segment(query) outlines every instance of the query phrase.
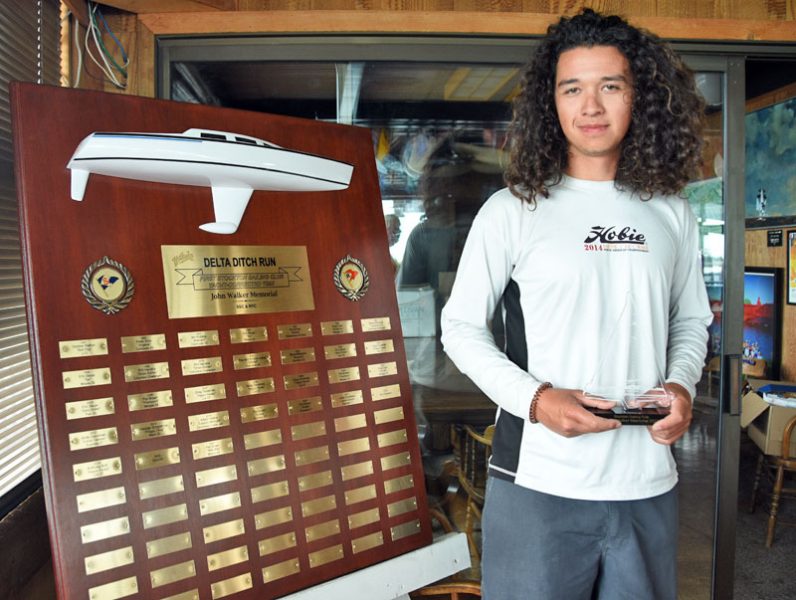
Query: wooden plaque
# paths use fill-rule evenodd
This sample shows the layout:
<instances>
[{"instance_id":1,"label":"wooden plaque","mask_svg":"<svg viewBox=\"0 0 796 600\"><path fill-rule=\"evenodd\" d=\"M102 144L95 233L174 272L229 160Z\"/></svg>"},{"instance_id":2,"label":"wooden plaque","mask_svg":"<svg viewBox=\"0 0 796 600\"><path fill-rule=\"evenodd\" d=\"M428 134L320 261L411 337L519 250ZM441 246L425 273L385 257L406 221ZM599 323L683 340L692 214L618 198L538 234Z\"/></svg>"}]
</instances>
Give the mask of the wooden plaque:
<instances>
[{"instance_id":1,"label":"wooden plaque","mask_svg":"<svg viewBox=\"0 0 796 600\"><path fill-rule=\"evenodd\" d=\"M276 598L431 543L421 459L370 132L362 128L172 102L25 84L12 85L12 103L25 284L46 496L58 595L64 598ZM348 188L334 191L254 191L235 233L221 234L198 229L215 218L211 188L90 173L82 202L70 198L74 172L66 167L82 140L94 132L179 134L194 127L263 139L284 148L354 165ZM352 276L366 285L350 286Z\"/></svg>"}]
</instances>

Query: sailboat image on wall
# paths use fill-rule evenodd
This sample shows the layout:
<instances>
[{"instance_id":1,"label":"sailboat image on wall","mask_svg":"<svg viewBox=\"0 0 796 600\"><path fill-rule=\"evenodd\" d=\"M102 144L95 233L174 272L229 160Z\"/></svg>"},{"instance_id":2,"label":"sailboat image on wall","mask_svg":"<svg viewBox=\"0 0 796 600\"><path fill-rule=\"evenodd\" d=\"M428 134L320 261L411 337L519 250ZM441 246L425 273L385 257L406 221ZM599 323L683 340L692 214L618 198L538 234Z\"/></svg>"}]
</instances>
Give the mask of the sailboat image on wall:
<instances>
[{"instance_id":1,"label":"sailboat image on wall","mask_svg":"<svg viewBox=\"0 0 796 600\"><path fill-rule=\"evenodd\" d=\"M191 128L182 133L119 133L93 132L81 141L67 165L71 172L71 199L79 201L83 200L90 173L152 182L211 187L216 221L200 225L201 230L218 234L236 233L253 190L307 192L344 190L349 186L354 165L311 154L281 147L261 139L229 132Z\"/></svg>"}]
</instances>

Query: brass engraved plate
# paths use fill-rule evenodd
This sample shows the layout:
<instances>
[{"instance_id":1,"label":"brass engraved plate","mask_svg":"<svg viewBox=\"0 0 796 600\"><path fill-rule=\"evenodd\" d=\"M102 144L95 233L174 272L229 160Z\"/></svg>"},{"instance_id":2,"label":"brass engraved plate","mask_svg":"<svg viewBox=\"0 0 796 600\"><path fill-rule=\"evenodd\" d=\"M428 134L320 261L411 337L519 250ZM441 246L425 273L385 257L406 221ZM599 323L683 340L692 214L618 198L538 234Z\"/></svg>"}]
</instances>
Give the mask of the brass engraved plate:
<instances>
[{"instance_id":1,"label":"brass engraved plate","mask_svg":"<svg viewBox=\"0 0 796 600\"><path fill-rule=\"evenodd\" d=\"M197 588L191 590L173 595L162 599L163 600L199 600L200 598L199 593Z\"/></svg>"},{"instance_id":2,"label":"brass engraved plate","mask_svg":"<svg viewBox=\"0 0 796 600\"><path fill-rule=\"evenodd\" d=\"M288 483L285 481L259 486L251 489L251 498L253 503L274 499L286 496L289 494L289 490Z\"/></svg>"},{"instance_id":3,"label":"brass engraved plate","mask_svg":"<svg viewBox=\"0 0 796 600\"><path fill-rule=\"evenodd\" d=\"M311 337L313 336L312 327L311 323L304 323L300 324L295 324L281 325L277 327L278 337L281 340Z\"/></svg>"},{"instance_id":4,"label":"brass engraved plate","mask_svg":"<svg viewBox=\"0 0 796 600\"><path fill-rule=\"evenodd\" d=\"M379 508L373 508L368 510L353 514L348 517L349 529L353 529L377 522L380 520Z\"/></svg>"},{"instance_id":5,"label":"brass engraved plate","mask_svg":"<svg viewBox=\"0 0 796 600\"><path fill-rule=\"evenodd\" d=\"M227 426L229 425L229 415L227 410L188 416L189 426L189 431L193 432Z\"/></svg>"},{"instance_id":6,"label":"brass engraved plate","mask_svg":"<svg viewBox=\"0 0 796 600\"><path fill-rule=\"evenodd\" d=\"M329 495L320 498L303 502L301 504L302 515L306 517L336 509L336 500L334 495Z\"/></svg>"},{"instance_id":7,"label":"brass engraved plate","mask_svg":"<svg viewBox=\"0 0 796 600\"><path fill-rule=\"evenodd\" d=\"M300 440L326 435L326 430L325 423L322 421L291 426L291 436L293 440Z\"/></svg>"},{"instance_id":8,"label":"brass engraved plate","mask_svg":"<svg viewBox=\"0 0 796 600\"><path fill-rule=\"evenodd\" d=\"M256 353L252 353L233 355L233 368L236 370L243 370L257 368L264 368L272 366L271 357L270 352L260 352Z\"/></svg>"},{"instance_id":9,"label":"brass engraved plate","mask_svg":"<svg viewBox=\"0 0 796 600\"><path fill-rule=\"evenodd\" d=\"M91 356L100 356L108 354L108 347L107 338L94 338L92 339L83 339L63 341L59 341L59 354L61 359Z\"/></svg>"},{"instance_id":10,"label":"brass engraved plate","mask_svg":"<svg viewBox=\"0 0 796 600\"><path fill-rule=\"evenodd\" d=\"M384 482L384 489L386 494L394 493L402 490L414 488L414 483L413 476L410 474L405 476L392 479Z\"/></svg>"},{"instance_id":11,"label":"brass engraved plate","mask_svg":"<svg viewBox=\"0 0 796 600\"><path fill-rule=\"evenodd\" d=\"M251 574L245 573L240 575L216 582L211 584L211 595L213 600L235 594L248 589L251 589L253 584Z\"/></svg>"},{"instance_id":12,"label":"brass engraved plate","mask_svg":"<svg viewBox=\"0 0 796 600\"><path fill-rule=\"evenodd\" d=\"M340 469L343 481L348 481L360 477L373 474L374 470L371 460L351 465L345 466Z\"/></svg>"},{"instance_id":13,"label":"brass engraved plate","mask_svg":"<svg viewBox=\"0 0 796 600\"><path fill-rule=\"evenodd\" d=\"M222 361L219 355L214 357L206 357L191 359L185 359L181 361L181 368L183 376L187 376L214 373L223 371Z\"/></svg>"},{"instance_id":14,"label":"brass engraved plate","mask_svg":"<svg viewBox=\"0 0 796 600\"><path fill-rule=\"evenodd\" d=\"M146 544L147 557L150 559L187 549L192 548L192 538L190 532L181 533L149 541Z\"/></svg>"},{"instance_id":15,"label":"brass engraved plate","mask_svg":"<svg viewBox=\"0 0 796 600\"><path fill-rule=\"evenodd\" d=\"M246 561L249 557L246 545L211 554L207 556L208 571L213 571Z\"/></svg>"},{"instance_id":16,"label":"brass engraved plate","mask_svg":"<svg viewBox=\"0 0 796 600\"><path fill-rule=\"evenodd\" d=\"M86 512L97 509L127 503L125 488L122 486L104 490L76 495L76 500L79 513Z\"/></svg>"},{"instance_id":17,"label":"brass engraved plate","mask_svg":"<svg viewBox=\"0 0 796 600\"><path fill-rule=\"evenodd\" d=\"M172 447L134 454L135 463L137 471L173 464L178 464L180 461L179 447Z\"/></svg>"},{"instance_id":18,"label":"brass engraved plate","mask_svg":"<svg viewBox=\"0 0 796 600\"><path fill-rule=\"evenodd\" d=\"M390 317L381 317L379 318L369 318L361 319L362 332L387 331L391 329Z\"/></svg>"},{"instance_id":19,"label":"brass engraved plate","mask_svg":"<svg viewBox=\"0 0 796 600\"><path fill-rule=\"evenodd\" d=\"M278 428L274 430L266 431L249 434L244 435L244 446L246 450L250 450L277 444L282 442L281 432Z\"/></svg>"},{"instance_id":20,"label":"brass engraved plate","mask_svg":"<svg viewBox=\"0 0 796 600\"><path fill-rule=\"evenodd\" d=\"M394 343L392 339L388 339L384 340L376 340L364 342L365 355L373 355L377 354L390 353L394 352Z\"/></svg>"},{"instance_id":21,"label":"brass engraved plate","mask_svg":"<svg viewBox=\"0 0 796 600\"><path fill-rule=\"evenodd\" d=\"M366 437L362 438L339 442L337 444L339 456L344 456L370 450L370 442L369 438Z\"/></svg>"},{"instance_id":22,"label":"brass engraved plate","mask_svg":"<svg viewBox=\"0 0 796 600\"><path fill-rule=\"evenodd\" d=\"M341 544L325 549L309 553L309 561L311 569L343 558L343 548Z\"/></svg>"},{"instance_id":23,"label":"brass engraved plate","mask_svg":"<svg viewBox=\"0 0 796 600\"><path fill-rule=\"evenodd\" d=\"M333 482L331 471L324 471L319 473L303 476L298 478L299 491L305 491L331 485Z\"/></svg>"},{"instance_id":24,"label":"brass engraved plate","mask_svg":"<svg viewBox=\"0 0 796 600\"><path fill-rule=\"evenodd\" d=\"M396 444L407 442L407 434L405 429L398 430L380 434L377 437L379 447L384 447Z\"/></svg>"},{"instance_id":25,"label":"brass engraved plate","mask_svg":"<svg viewBox=\"0 0 796 600\"><path fill-rule=\"evenodd\" d=\"M284 507L282 508L276 509L260 513L255 515L255 528L258 530L284 523L292 521L293 517L292 509L289 507Z\"/></svg>"},{"instance_id":26,"label":"brass engraved plate","mask_svg":"<svg viewBox=\"0 0 796 600\"><path fill-rule=\"evenodd\" d=\"M397 375L397 363L393 361L392 362L369 364L368 367L368 374L369 378L375 378L393 375Z\"/></svg>"},{"instance_id":27,"label":"brass engraved plate","mask_svg":"<svg viewBox=\"0 0 796 600\"><path fill-rule=\"evenodd\" d=\"M187 404L218 400L226 398L226 388L224 383L212 384L185 388L184 392L185 400Z\"/></svg>"},{"instance_id":28,"label":"brass engraved plate","mask_svg":"<svg viewBox=\"0 0 796 600\"><path fill-rule=\"evenodd\" d=\"M321 322L321 332L323 336L337 335L344 334L349 334L353 333L353 322L350 320L338 320L336 321L331 321Z\"/></svg>"},{"instance_id":29,"label":"brass engraved plate","mask_svg":"<svg viewBox=\"0 0 796 600\"><path fill-rule=\"evenodd\" d=\"M298 573L300 570L300 564L298 560L294 559L291 559L266 567L262 569L263 578L263 582L267 583Z\"/></svg>"},{"instance_id":30,"label":"brass engraved plate","mask_svg":"<svg viewBox=\"0 0 796 600\"><path fill-rule=\"evenodd\" d=\"M170 377L168 362L160 362L156 363L144 363L133 365L126 365L124 368L124 378L127 383L131 382L142 381L166 378Z\"/></svg>"},{"instance_id":31,"label":"brass engraved plate","mask_svg":"<svg viewBox=\"0 0 796 600\"><path fill-rule=\"evenodd\" d=\"M89 600L115 600L129 596L138 593L138 583L136 575L91 588L88 589Z\"/></svg>"},{"instance_id":32,"label":"brass engraved plate","mask_svg":"<svg viewBox=\"0 0 796 600\"><path fill-rule=\"evenodd\" d=\"M268 340L267 328L263 326L264 327L248 327L232 329L230 331L230 342L233 344L266 341Z\"/></svg>"},{"instance_id":33,"label":"brass engraved plate","mask_svg":"<svg viewBox=\"0 0 796 600\"><path fill-rule=\"evenodd\" d=\"M249 476L256 476L279 471L286 469L286 463L283 455L279 455L270 457L252 460L248 461L247 468Z\"/></svg>"},{"instance_id":34,"label":"brass engraved plate","mask_svg":"<svg viewBox=\"0 0 796 600\"><path fill-rule=\"evenodd\" d=\"M355 366L353 367L348 367L328 370L328 376L329 382L333 384L359 380L361 378L359 366Z\"/></svg>"},{"instance_id":35,"label":"brass engraved plate","mask_svg":"<svg viewBox=\"0 0 796 600\"><path fill-rule=\"evenodd\" d=\"M417 502L415 497L388 504L387 508L389 517L393 517L398 515L417 510Z\"/></svg>"},{"instance_id":36,"label":"brass engraved plate","mask_svg":"<svg viewBox=\"0 0 796 600\"><path fill-rule=\"evenodd\" d=\"M295 462L297 466L302 466L330 459L329 450L328 446L322 446L306 450L295 452Z\"/></svg>"},{"instance_id":37,"label":"brass engraved plate","mask_svg":"<svg viewBox=\"0 0 796 600\"><path fill-rule=\"evenodd\" d=\"M399 406L399 407L381 410L374 412L374 418L377 425L390 422L401 420L404 418L403 408Z\"/></svg>"},{"instance_id":38,"label":"brass engraved plate","mask_svg":"<svg viewBox=\"0 0 796 600\"><path fill-rule=\"evenodd\" d=\"M134 563L134 554L132 545L121 548L85 557L84 562L86 575L90 575Z\"/></svg>"},{"instance_id":39,"label":"brass engraved plate","mask_svg":"<svg viewBox=\"0 0 796 600\"><path fill-rule=\"evenodd\" d=\"M237 382L236 387L238 397L242 397L259 394L275 392L274 378L267 378L255 379Z\"/></svg>"},{"instance_id":40,"label":"brass engraved plate","mask_svg":"<svg viewBox=\"0 0 796 600\"><path fill-rule=\"evenodd\" d=\"M68 402L65 404L66 414L66 419L70 420L86 418L111 414L115 414L115 405L112 397L103 398Z\"/></svg>"},{"instance_id":41,"label":"brass engraved plate","mask_svg":"<svg viewBox=\"0 0 796 600\"><path fill-rule=\"evenodd\" d=\"M310 542L341 533L339 520L335 519L330 521L329 521L305 528L305 536L307 541Z\"/></svg>"},{"instance_id":42,"label":"brass engraved plate","mask_svg":"<svg viewBox=\"0 0 796 600\"><path fill-rule=\"evenodd\" d=\"M375 498L376 498L376 486L372 484L351 490L346 491L344 495L347 506Z\"/></svg>"},{"instance_id":43,"label":"brass engraved plate","mask_svg":"<svg viewBox=\"0 0 796 600\"><path fill-rule=\"evenodd\" d=\"M118 434L116 426L107 428L83 431L69 434L69 443L71 451L112 445L118 443Z\"/></svg>"},{"instance_id":44,"label":"brass engraved plate","mask_svg":"<svg viewBox=\"0 0 796 600\"><path fill-rule=\"evenodd\" d=\"M265 539L258 542L259 555L262 556L275 553L296 546L297 540L295 533L290 532L281 535Z\"/></svg>"},{"instance_id":45,"label":"brass engraved plate","mask_svg":"<svg viewBox=\"0 0 796 600\"><path fill-rule=\"evenodd\" d=\"M390 528L392 541L395 541L419 533L421 529L420 522L419 520L415 520L396 526Z\"/></svg>"},{"instance_id":46,"label":"brass engraved plate","mask_svg":"<svg viewBox=\"0 0 796 600\"><path fill-rule=\"evenodd\" d=\"M323 404L320 395L312 397L289 401L288 404L288 414L292 416L293 415L310 412L315 412L323 409Z\"/></svg>"},{"instance_id":47,"label":"brass engraved plate","mask_svg":"<svg viewBox=\"0 0 796 600\"><path fill-rule=\"evenodd\" d=\"M324 357L328 360L352 357L357 356L356 345L353 343L341 344L324 346Z\"/></svg>"},{"instance_id":48,"label":"brass engraved plate","mask_svg":"<svg viewBox=\"0 0 796 600\"><path fill-rule=\"evenodd\" d=\"M398 397L400 397L401 393L399 384L394 384L390 385L371 388L371 397L373 401L378 401Z\"/></svg>"},{"instance_id":49,"label":"brass engraved plate","mask_svg":"<svg viewBox=\"0 0 796 600\"><path fill-rule=\"evenodd\" d=\"M335 418L334 422L335 424L335 431L339 433L340 432L346 431L367 426L366 425L366 418L364 414L357 414L357 415Z\"/></svg>"},{"instance_id":50,"label":"brass engraved plate","mask_svg":"<svg viewBox=\"0 0 796 600\"><path fill-rule=\"evenodd\" d=\"M315 351L312 347L305 348L280 350L280 358L281 364L295 364L308 362L312 362L316 360Z\"/></svg>"},{"instance_id":51,"label":"brass engraved plate","mask_svg":"<svg viewBox=\"0 0 796 600\"><path fill-rule=\"evenodd\" d=\"M362 537L358 538L352 540L352 549L354 554L369 550L384 544L384 540L383 533L379 531Z\"/></svg>"},{"instance_id":52,"label":"brass engraved plate","mask_svg":"<svg viewBox=\"0 0 796 600\"><path fill-rule=\"evenodd\" d=\"M148 529L172 523L183 521L188 519L187 504L180 504L144 512L142 514L142 518L144 529Z\"/></svg>"},{"instance_id":53,"label":"brass engraved plate","mask_svg":"<svg viewBox=\"0 0 796 600\"><path fill-rule=\"evenodd\" d=\"M394 468L411 464L411 458L409 452L403 452L397 454L381 458L381 463L382 471L385 471Z\"/></svg>"},{"instance_id":54,"label":"brass engraved plate","mask_svg":"<svg viewBox=\"0 0 796 600\"><path fill-rule=\"evenodd\" d=\"M165 350L167 347L165 334L149 334L151 335L128 336L121 337L122 353L128 353L152 351Z\"/></svg>"},{"instance_id":55,"label":"brass engraved plate","mask_svg":"<svg viewBox=\"0 0 796 600\"><path fill-rule=\"evenodd\" d=\"M173 396L171 390L158 391L127 395L128 407L131 412L143 410L173 406Z\"/></svg>"},{"instance_id":56,"label":"brass engraved plate","mask_svg":"<svg viewBox=\"0 0 796 600\"><path fill-rule=\"evenodd\" d=\"M222 438L224 439L211 440L204 442L192 444L192 453L194 460L200 460L217 456L220 456L232 453L234 449L232 438Z\"/></svg>"},{"instance_id":57,"label":"brass engraved plate","mask_svg":"<svg viewBox=\"0 0 796 600\"><path fill-rule=\"evenodd\" d=\"M245 527L243 519L234 520L209 526L203 528L203 537L206 544L231 538L245 533Z\"/></svg>"},{"instance_id":58,"label":"brass engraved plate","mask_svg":"<svg viewBox=\"0 0 796 600\"><path fill-rule=\"evenodd\" d=\"M128 517L125 516L87 525L80 527L81 535L81 540L84 544L98 541L127 534L131 531Z\"/></svg>"},{"instance_id":59,"label":"brass engraved plate","mask_svg":"<svg viewBox=\"0 0 796 600\"><path fill-rule=\"evenodd\" d=\"M160 437L175 435L177 431L176 426L176 419L165 419L154 421L130 424L132 439L135 441Z\"/></svg>"},{"instance_id":60,"label":"brass engraved plate","mask_svg":"<svg viewBox=\"0 0 796 600\"><path fill-rule=\"evenodd\" d=\"M235 465L229 465L195 472L196 487L200 488L227 482L237 480L237 470Z\"/></svg>"},{"instance_id":61,"label":"brass engraved plate","mask_svg":"<svg viewBox=\"0 0 796 600\"><path fill-rule=\"evenodd\" d=\"M260 405L248 407L244 407L240 409L241 421L245 423L272 419L278 417L278 409L275 403Z\"/></svg>"},{"instance_id":62,"label":"brass engraved plate","mask_svg":"<svg viewBox=\"0 0 796 600\"><path fill-rule=\"evenodd\" d=\"M287 375L283 376L283 380L285 389L289 390L317 386L319 385L319 381L317 372L310 372L306 373L302 373L293 375Z\"/></svg>"},{"instance_id":63,"label":"brass engraved plate","mask_svg":"<svg viewBox=\"0 0 796 600\"><path fill-rule=\"evenodd\" d=\"M143 500L184 491L184 483L182 474L168 477L139 483L138 486L140 499Z\"/></svg>"},{"instance_id":64,"label":"brass engraved plate","mask_svg":"<svg viewBox=\"0 0 796 600\"><path fill-rule=\"evenodd\" d=\"M214 317L228 315L270 313L288 311L315 310L306 246L162 245L161 250L169 319L196 317Z\"/></svg>"},{"instance_id":65,"label":"brass engraved plate","mask_svg":"<svg viewBox=\"0 0 796 600\"><path fill-rule=\"evenodd\" d=\"M361 390L353 390L351 391L336 393L331 395L331 399L332 407L336 408L346 406L363 403L364 399L363 394Z\"/></svg>"},{"instance_id":66,"label":"brass engraved plate","mask_svg":"<svg viewBox=\"0 0 796 600\"><path fill-rule=\"evenodd\" d=\"M112 383L110 368L105 367L101 368L69 371L62 372L63 389L71 389L104 385Z\"/></svg>"},{"instance_id":67,"label":"brass engraved plate","mask_svg":"<svg viewBox=\"0 0 796 600\"><path fill-rule=\"evenodd\" d=\"M196 572L194 560L190 560L167 567L151 571L150 574L150 580L153 588L159 587L195 576Z\"/></svg>"},{"instance_id":68,"label":"brass engraved plate","mask_svg":"<svg viewBox=\"0 0 796 600\"><path fill-rule=\"evenodd\" d=\"M229 493L203 499L199 501L200 510L200 514L204 516L231 509L240 507L241 503L240 492Z\"/></svg>"},{"instance_id":69,"label":"brass engraved plate","mask_svg":"<svg viewBox=\"0 0 796 600\"><path fill-rule=\"evenodd\" d=\"M211 346L215 346L219 344L219 334L217 330L207 330L203 331L182 332L178 333L178 348L204 347Z\"/></svg>"},{"instance_id":70,"label":"brass engraved plate","mask_svg":"<svg viewBox=\"0 0 796 600\"><path fill-rule=\"evenodd\" d=\"M110 458L81 463L77 463L72 466L73 472L73 478L75 482L91 480L109 476L122 474L122 465L120 457L112 457Z\"/></svg>"}]
</instances>

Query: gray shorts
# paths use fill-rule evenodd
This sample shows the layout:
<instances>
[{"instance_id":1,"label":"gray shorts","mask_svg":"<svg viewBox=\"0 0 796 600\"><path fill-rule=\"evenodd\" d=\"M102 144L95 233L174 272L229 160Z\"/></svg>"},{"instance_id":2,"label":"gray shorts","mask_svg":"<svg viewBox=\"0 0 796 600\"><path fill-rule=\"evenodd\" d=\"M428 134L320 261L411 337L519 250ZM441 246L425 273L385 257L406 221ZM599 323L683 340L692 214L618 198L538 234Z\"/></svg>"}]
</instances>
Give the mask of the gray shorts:
<instances>
[{"instance_id":1,"label":"gray shorts","mask_svg":"<svg viewBox=\"0 0 796 600\"><path fill-rule=\"evenodd\" d=\"M595 501L573 500L536 492L491 476L488 482L482 525L483 556L482 561L482 591L484 600L586 600L598 598L604 600L675 600L677 596L678 495L676 489L657 497L633 501Z\"/></svg>"}]
</instances>

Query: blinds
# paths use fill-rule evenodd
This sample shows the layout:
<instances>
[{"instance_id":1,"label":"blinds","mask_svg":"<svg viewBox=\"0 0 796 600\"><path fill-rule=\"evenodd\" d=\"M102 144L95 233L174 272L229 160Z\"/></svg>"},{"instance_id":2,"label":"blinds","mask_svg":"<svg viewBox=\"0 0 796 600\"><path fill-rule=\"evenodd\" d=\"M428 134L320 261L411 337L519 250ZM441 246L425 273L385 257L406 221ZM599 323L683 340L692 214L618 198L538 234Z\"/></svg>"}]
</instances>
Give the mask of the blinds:
<instances>
[{"instance_id":1,"label":"blinds","mask_svg":"<svg viewBox=\"0 0 796 600\"><path fill-rule=\"evenodd\" d=\"M30 81L57 85L59 81L59 3L55 0L3 0L0 4L0 499L40 467L40 462L31 375L22 280L17 204L13 173L13 155L8 85L10 81Z\"/></svg>"}]
</instances>

